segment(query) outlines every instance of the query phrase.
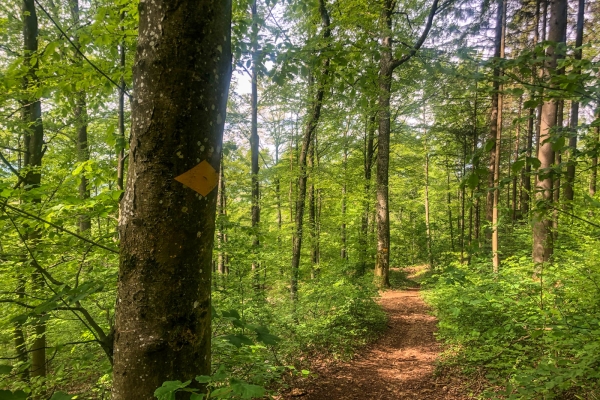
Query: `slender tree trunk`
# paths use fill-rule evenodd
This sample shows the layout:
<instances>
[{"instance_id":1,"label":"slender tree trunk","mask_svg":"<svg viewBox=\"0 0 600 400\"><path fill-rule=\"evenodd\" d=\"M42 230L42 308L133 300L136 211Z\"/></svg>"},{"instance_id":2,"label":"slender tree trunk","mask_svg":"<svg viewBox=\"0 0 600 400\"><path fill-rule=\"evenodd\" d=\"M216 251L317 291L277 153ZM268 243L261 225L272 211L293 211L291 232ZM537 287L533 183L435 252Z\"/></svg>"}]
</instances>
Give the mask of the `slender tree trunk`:
<instances>
[{"instance_id":1,"label":"slender tree trunk","mask_svg":"<svg viewBox=\"0 0 600 400\"><path fill-rule=\"evenodd\" d=\"M88 134L87 130L88 124L86 93L82 90L75 94L75 102L74 117L76 122L77 140L77 161L81 163L88 161L90 156L88 142ZM81 47L79 43L79 34L78 30L80 25L79 0L69 0L71 15L74 27L73 39L76 49L74 56L76 61L76 65L79 69L83 68L83 59L80 52ZM79 192L79 197L84 201L90 197L90 191L88 187L88 180L83 171L80 177ZM89 216L84 214L79 216L78 221L78 228L79 232L84 232L91 229L91 220Z\"/></svg>"},{"instance_id":2,"label":"slender tree trunk","mask_svg":"<svg viewBox=\"0 0 600 400\"><path fill-rule=\"evenodd\" d=\"M574 198L574 186L576 166L576 158L578 135L577 131L579 123L579 101L572 100L571 105L570 128L568 160L564 191L564 197L566 201L565 206L569 209ZM578 7L576 35L574 58L579 62L582 58L582 52L581 47L583 43L583 39L585 0L578 0ZM573 73L577 74L581 74L581 66L575 65Z\"/></svg>"},{"instance_id":3,"label":"slender tree trunk","mask_svg":"<svg viewBox=\"0 0 600 400\"><path fill-rule=\"evenodd\" d=\"M466 190L465 184L460 186L461 196L460 210L461 228L460 235L461 257L461 263L464 263L465 259L464 255L465 251L465 225L466 227L465 219L466 221L465 214ZM467 139L466 135L463 139L462 167L462 178L466 177L466 168L467 146Z\"/></svg>"},{"instance_id":4,"label":"slender tree trunk","mask_svg":"<svg viewBox=\"0 0 600 400\"><path fill-rule=\"evenodd\" d=\"M344 133L343 158L343 166L344 174L342 188L341 211L342 215L341 234L341 239L342 245L340 255L342 260L348 260L347 247L346 217L346 211L347 182L347 170L348 148L348 134L349 126L350 122L348 122L348 127Z\"/></svg>"},{"instance_id":5,"label":"slender tree trunk","mask_svg":"<svg viewBox=\"0 0 600 400\"><path fill-rule=\"evenodd\" d=\"M427 142L426 133L425 135L424 141L425 163L424 167L425 177L424 200L425 214L426 234L427 256L428 262L428 266L430 269L433 268L433 264L432 241L430 223L429 200L429 150Z\"/></svg>"},{"instance_id":6,"label":"slender tree trunk","mask_svg":"<svg viewBox=\"0 0 600 400\"><path fill-rule=\"evenodd\" d=\"M381 54L379 66L378 125L378 151L376 180L377 202L377 251L374 278L376 285L380 287L389 287L390 232L389 211L389 163L391 120L390 107L392 78L394 70L412 58L423 44L427 37L431 28L433 20L438 8L438 0L434 0L424 29L421 35L409 52L399 59L393 57L393 45L392 19L396 2L392 0L384 0L381 15L381 31L380 50Z\"/></svg>"},{"instance_id":7,"label":"slender tree trunk","mask_svg":"<svg viewBox=\"0 0 600 400\"><path fill-rule=\"evenodd\" d=\"M34 0L22 0L24 51L24 64L27 70L23 83L28 98L22 106L23 121L26 127L23 137L25 152L23 165L26 171L24 179L24 187L28 190L41 186L41 169L44 146L42 112L40 99L32 94L39 85L39 79L37 75L39 68L37 57L38 47L38 22ZM46 376L47 369L46 360L46 321L41 318L35 322L35 338L30 350L31 356L30 374L32 378ZM32 275L32 284L35 291L41 290L45 287L43 278L38 271ZM30 242L29 246L35 247L41 236L40 230L33 230L26 235L26 240ZM31 202L40 203L41 199L37 197Z\"/></svg>"},{"instance_id":8,"label":"slender tree trunk","mask_svg":"<svg viewBox=\"0 0 600 400\"><path fill-rule=\"evenodd\" d=\"M192 380L198 375L211 375L211 273L215 226L218 177L222 152L222 140L231 71L231 25L232 3L228 0L208 1L182 0L175 3L164 0L140 3L139 34L134 73L131 142L126 188L120 213L120 261L116 309L112 400L148 400L154 398L154 391L166 381Z\"/></svg>"},{"instance_id":9,"label":"slender tree trunk","mask_svg":"<svg viewBox=\"0 0 600 400\"><path fill-rule=\"evenodd\" d=\"M14 324L14 329L13 334L16 353L17 357L16 360L21 363L26 364L28 361L27 348L23 323L17 320ZM26 296L26 278L21 274L18 275L18 284L15 292L19 301L24 301ZM22 368L20 375L21 379L25 381L29 381L30 371L26 368Z\"/></svg>"},{"instance_id":10,"label":"slender tree trunk","mask_svg":"<svg viewBox=\"0 0 600 400\"><path fill-rule=\"evenodd\" d=\"M561 166L562 160L562 154L561 150L556 150L554 156L555 156L554 163L554 170L553 175L554 179L553 184L553 204L558 205L560 201L560 196L561 178L562 170ZM563 135L564 111L564 100L558 100L557 111L557 120L556 124L560 135ZM553 241L557 240L558 236L559 213L559 209L555 207L552 212L552 227ZM558 73L564 73L563 69Z\"/></svg>"},{"instance_id":11,"label":"slender tree trunk","mask_svg":"<svg viewBox=\"0 0 600 400\"><path fill-rule=\"evenodd\" d=\"M259 237L260 209L259 201L260 199L260 193L258 173L259 173L259 146L258 123L258 58L259 54L258 45L258 29L257 1L254 0L251 7L252 19L252 46L251 97L251 147L252 201L251 220L253 235L253 254L252 269L254 272L254 284L255 288L260 288L258 269L259 269L258 254L258 249L260 244Z\"/></svg>"},{"instance_id":12,"label":"slender tree trunk","mask_svg":"<svg viewBox=\"0 0 600 400\"><path fill-rule=\"evenodd\" d=\"M515 131L515 137L514 154L513 159L515 163L518 159L519 155L521 131L521 124L522 108L523 98L520 96L518 104L518 112L517 123ZM517 206L518 202L517 200L518 184L517 174L509 172L513 174L512 179L512 213L511 218L513 223L517 221L518 216L517 214L518 210Z\"/></svg>"},{"instance_id":13,"label":"slender tree trunk","mask_svg":"<svg viewBox=\"0 0 600 400\"><path fill-rule=\"evenodd\" d=\"M226 187L224 165L224 161L222 156L220 164L217 204L217 209L219 216L218 230L217 234L218 248L219 249L217 267L218 272L222 275L226 275L226 254L223 248L226 243L225 225L223 220L225 219L227 211L226 206Z\"/></svg>"},{"instance_id":14,"label":"slender tree trunk","mask_svg":"<svg viewBox=\"0 0 600 400\"><path fill-rule=\"evenodd\" d=\"M316 215L317 211L315 187L314 183L315 179L314 172L315 142L313 139L309 148L308 169L311 180L309 187L308 200L309 198L309 221L311 253L311 278L314 279L318 276L318 247L317 238Z\"/></svg>"},{"instance_id":15,"label":"slender tree trunk","mask_svg":"<svg viewBox=\"0 0 600 400\"><path fill-rule=\"evenodd\" d=\"M552 219L549 212L553 199L553 178L551 170L554 159L554 153L550 139L552 130L556 125L557 118L558 100L552 99L544 102L541 112L539 151L538 158L541 164L536 179L536 197L540 206L535 210L533 232L533 260L537 265L549 261L553 253L552 232ZM564 41L564 33L566 25L567 0L552 0L551 7L550 28L548 38L551 42L559 43ZM546 52L548 59L544 68L544 76L548 78L556 68L558 56L555 46L549 45Z\"/></svg>"},{"instance_id":16,"label":"slender tree trunk","mask_svg":"<svg viewBox=\"0 0 600 400\"><path fill-rule=\"evenodd\" d=\"M300 258L301 254L303 219L306 193L307 179L307 156L312 137L320 118L326 83L330 67L330 59L328 56L323 60L315 94L304 131L302 146L299 157L299 162L298 195L296 203L295 224L295 228L292 239L292 255L291 278L290 293L292 300L297 300ZM319 0L319 10L322 22L322 33L323 39L328 40L331 34L329 15L325 5L325 0Z\"/></svg>"},{"instance_id":17,"label":"slender tree trunk","mask_svg":"<svg viewBox=\"0 0 600 400\"><path fill-rule=\"evenodd\" d=\"M451 248L454 253L455 249L455 241L453 225L453 220L451 202L451 190L450 181L451 183L450 174L450 165L447 159L446 161L447 179L447 209L448 215L449 229L451 244Z\"/></svg>"},{"instance_id":18,"label":"slender tree trunk","mask_svg":"<svg viewBox=\"0 0 600 400\"><path fill-rule=\"evenodd\" d=\"M119 137L117 143L117 189L123 191L124 189L125 152L125 82L124 78L126 59L125 41L122 37L119 47L119 63L121 75L119 83L118 110L118 135ZM121 33L124 34L124 29L123 22L125 14L122 11L120 15L121 25ZM119 196L121 200L123 195Z\"/></svg>"},{"instance_id":19,"label":"slender tree trunk","mask_svg":"<svg viewBox=\"0 0 600 400\"><path fill-rule=\"evenodd\" d=\"M376 126L375 121L375 115L367 118L366 125L364 152L364 177L365 181L364 193L363 210L360 239L361 249L361 264L359 274L361 277L366 272L368 259L369 216L371 211L371 204L370 200L371 196L371 185L372 171L374 152L374 146L375 130Z\"/></svg>"},{"instance_id":20,"label":"slender tree trunk","mask_svg":"<svg viewBox=\"0 0 600 400\"><path fill-rule=\"evenodd\" d=\"M591 197L595 196L597 189L597 179L598 161L598 157L597 152L592 158L591 163L589 193ZM596 148L600 142L600 127L596 127L595 131L596 131L595 139L594 144ZM600 111L598 111L597 115L600 116Z\"/></svg>"},{"instance_id":21,"label":"slender tree trunk","mask_svg":"<svg viewBox=\"0 0 600 400\"><path fill-rule=\"evenodd\" d=\"M499 212L500 178L500 166L503 112L503 97L501 93L502 87L500 80L503 74L501 67L497 66L494 69L494 92L492 96L492 111L490 137L495 142L490 154L490 172L492 178L490 189L494 188L488 192L488 216L489 218L490 199L491 201L491 237L493 268L493 273L498 273L500 265L498 235ZM495 54L496 58L504 58L505 36L506 12L506 0L499 0L496 21Z\"/></svg>"}]
</instances>

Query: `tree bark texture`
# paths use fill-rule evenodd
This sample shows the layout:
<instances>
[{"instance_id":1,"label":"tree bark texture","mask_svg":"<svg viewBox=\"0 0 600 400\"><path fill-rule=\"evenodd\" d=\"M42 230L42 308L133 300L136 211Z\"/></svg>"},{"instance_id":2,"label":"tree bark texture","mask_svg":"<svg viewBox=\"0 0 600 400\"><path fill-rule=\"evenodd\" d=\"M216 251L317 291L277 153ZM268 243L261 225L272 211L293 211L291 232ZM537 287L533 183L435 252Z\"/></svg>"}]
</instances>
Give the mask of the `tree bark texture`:
<instances>
[{"instance_id":1,"label":"tree bark texture","mask_svg":"<svg viewBox=\"0 0 600 400\"><path fill-rule=\"evenodd\" d=\"M541 164L536 179L536 196L539 205L535 211L533 231L533 247L532 254L534 263L548 262L553 252L552 233L552 218L549 211L552 206L553 198L553 177L551 171L555 156L550 139L552 132L556 126L558 106L558 99L547 99L543 104L540 116L540 135L538 157ZM564 34L566 26L567 0L552 0L550 8L550 14L548 40L555 43L564 42ZM550 79L550 74L555 71L558 57L555 46L551 45L547 49L546 54L548 59L544 68L544 76Z\"/></svg>"},{"instance_id":2,"label":"tree bark texture","mask_svg":"<svg viewBox=\"0 0 600 400\"><path fill-rule=\"evenodd\" d=\"M231 71L231 23L232 3L228 0L183 0L178 2L157 0L140 2L139 35L134 71L134 97L132 103L132 132L126 190L121 205L119 222L120 254L114 347L113 400L151 400L155 389L168 380L192 380L195 376L210 374L211 318L211 276L217 193L216 188L222 152L222 139ZM200 165L204 166L203 175L187 183L203 182L198 192L174 179Z\"/></svg>"}]
</instances>

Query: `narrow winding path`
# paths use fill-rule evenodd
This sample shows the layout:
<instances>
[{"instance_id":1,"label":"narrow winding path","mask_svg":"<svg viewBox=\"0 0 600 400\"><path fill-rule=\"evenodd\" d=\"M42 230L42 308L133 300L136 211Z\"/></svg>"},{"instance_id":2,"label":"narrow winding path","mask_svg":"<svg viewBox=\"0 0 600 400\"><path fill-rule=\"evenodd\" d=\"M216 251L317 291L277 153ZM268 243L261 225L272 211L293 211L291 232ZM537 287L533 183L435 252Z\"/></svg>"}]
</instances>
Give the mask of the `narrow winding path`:
<instances>
[{"instance_id":1,"label":"narrow winding path","mask_svg":"<svg viewBox=\"0 0 600 400\"><path fill-rule=\"evenodd\" d=\"M351 361L318 371L319 377L306 383L305 387L294 390L287 399L326 400L350 400L441 399L454 400L470 398L462 387L462 382L458 379L434 376L436 359L439 355L441 350L434 337L436 326L436 319L428 313L427 307L421 297L418 289L385 291L379 301L389 317L388 330L381 339L361 351Z\"/></svg>"}]
</instances>

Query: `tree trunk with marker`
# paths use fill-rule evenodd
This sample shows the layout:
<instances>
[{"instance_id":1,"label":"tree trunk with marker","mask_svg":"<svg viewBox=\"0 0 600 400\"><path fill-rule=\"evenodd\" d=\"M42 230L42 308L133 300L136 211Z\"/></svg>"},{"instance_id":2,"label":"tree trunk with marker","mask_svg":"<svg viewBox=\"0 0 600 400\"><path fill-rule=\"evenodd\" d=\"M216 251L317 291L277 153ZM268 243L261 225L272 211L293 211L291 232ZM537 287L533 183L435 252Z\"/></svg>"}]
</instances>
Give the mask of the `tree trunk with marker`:
<instances>
[{"instance_id":1,"label":"tree trunk with marker","mask_svg":"<svg viewBox=\"0 0 600 400\"><path fill-rule=\"evenodd\" d=\"M218 173L222 151L222 140L231 71L231 25L232 3L228 0L195 1L185 0L175 3L163 0L139 3L139 33L134 73L131 143L126 187L119 218L120 256L116 311L112 400L148 400L154 398L154 391L166 381L192 380L198 375L211 375L211 275L217 196Z\"/></svg>"}]
</instances>

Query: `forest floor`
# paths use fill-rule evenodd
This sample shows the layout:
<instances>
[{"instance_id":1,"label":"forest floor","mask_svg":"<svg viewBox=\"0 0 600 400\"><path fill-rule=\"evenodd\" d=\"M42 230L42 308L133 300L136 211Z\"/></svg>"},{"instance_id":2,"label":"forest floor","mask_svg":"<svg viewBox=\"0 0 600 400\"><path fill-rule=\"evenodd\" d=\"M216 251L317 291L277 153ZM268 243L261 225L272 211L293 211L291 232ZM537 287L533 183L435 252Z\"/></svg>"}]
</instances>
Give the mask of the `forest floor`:
<instances>
[{"instance_id":1,"label":"forest floor","mask_svg":"<svg viewBox=\"0 0 600 400\"><path fill-rule=\"evenodd\" d=\"M408 270L407 282L417 286L398 290L389 290L381 293L380 304L388 316L388 329L379 340L359 350L353 359L347 362L327 365L310 371L316 373L315 378L297 382L294 388L285 395L284 399L321 400L349 400L360 399L385 400L408 399L416 400L429 399L461 400L473 398L473 383L447 373L436 374L436 362L442 351L441 345L435 340L434 333L437 328L437 320L430 313L420 294L418 285L410 279L420 272L419 268Z\"/></svg>"}]
</instances>

